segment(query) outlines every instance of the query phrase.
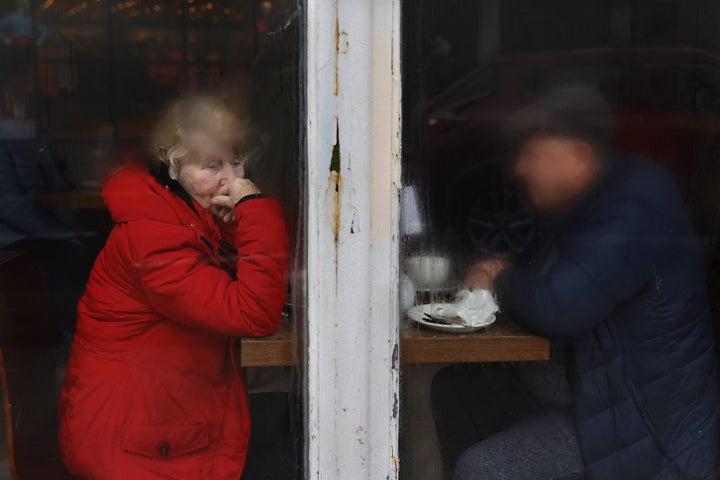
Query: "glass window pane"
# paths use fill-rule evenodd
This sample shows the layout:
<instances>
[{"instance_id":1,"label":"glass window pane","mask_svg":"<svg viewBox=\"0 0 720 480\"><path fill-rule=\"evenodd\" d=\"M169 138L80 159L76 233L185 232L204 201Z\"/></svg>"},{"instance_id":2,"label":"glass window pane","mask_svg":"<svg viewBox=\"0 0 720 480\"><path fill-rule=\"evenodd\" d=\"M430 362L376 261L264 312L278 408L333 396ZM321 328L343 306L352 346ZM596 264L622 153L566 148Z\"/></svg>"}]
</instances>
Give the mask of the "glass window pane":
<instances>
[{"instance_id":1,"label":"glass window pane","mask_svg":"<svg viewBox=\"0 0 720 480\"><path fill-rule=\"evenodd\" d=\"M304 477L302 335L305 316L304 190L304 108L300 2L288 0L11 0L0 4L0 326L0 377L5 410L0 445L0 477L34 478L86 478L119 475L125 478L207 478L209 469L226 478L299 478Z\"/></svg>"},{"instance_id":2,"label":"glass window pane","mask_svg":"<svg viewBox=\"0 0 720 480\"><path fill-rule=\"evenodd\" d=\"M403 3L402 46L403 104L403 174L400 303L405 320L402 329L401 478L540 478L648 478L666 470L669 456L682 475L715 475L717 382L713 320L719 296L717 178L720 39L713 25L720 19L720 9L712 2L497 1L428 1Z\"/></svg>"}]
</instances>

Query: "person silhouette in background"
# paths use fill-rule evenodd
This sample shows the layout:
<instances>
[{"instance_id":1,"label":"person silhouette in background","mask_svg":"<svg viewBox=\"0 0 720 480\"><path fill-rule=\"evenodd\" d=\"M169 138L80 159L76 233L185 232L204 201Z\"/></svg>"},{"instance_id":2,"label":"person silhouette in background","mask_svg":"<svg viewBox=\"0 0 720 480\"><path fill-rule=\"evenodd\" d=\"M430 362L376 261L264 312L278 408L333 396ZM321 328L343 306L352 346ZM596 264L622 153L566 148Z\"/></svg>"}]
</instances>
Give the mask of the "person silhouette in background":
<instances>
[{"instance_id":1,"label":"person silhouette in background","mask_svg":"<svg viewBox=\"0 0 720 480\"><path fill-rule=\"evenodd\" d=\"M0 208L0 248L5 249L20 241L36 239L59 240L70 240L76 236L77 222L73 211L66 208L56 208L39 206L34 203L34 194L62 191L70 187L61 167L52 156L49 146L42 140L0 140Z\"/></svg>"},{"instance_id":2,"label":"person silhouette in background","mask_svg":"<svg viewBox=\"0 0 720 480\"><path fill-rule=\"evenodd\" d=\"M471 267L466 279L467 287L493 290L503 311L532 331L567 346L570 409L528 415L519 422L469 448L456 463L453 479L548 479L552 478L621 479L713 479L718 442L717 416L719 400L710 310L706 290L702 250L671 177L658 165L638 155L614 151L611 109L594 89L582 86L557 87L515 116L511 129L514 151L511 169L540 217L537 241L524 262L512 263L502 259L485 259Z\"/></svg>"},{"instance_id":3,"label":"person silhouette in background","mask_svg":"<svg viewBox=\"0 0 720 480\"><path fill-rule=\"evenodd\" d=\"M69 186L61 165L56 162L47 143L36 139L0 140L0 255L7 257L25 251L32 252L33 256L45 274L47 304L55 347L55 365L60 368L67 362L76 316L76 305L81 295L90 270L90 260L80 236L75 212L70 208L37 206L34 202L34 194L67 190Z\"/></svg>"}]
</instances>

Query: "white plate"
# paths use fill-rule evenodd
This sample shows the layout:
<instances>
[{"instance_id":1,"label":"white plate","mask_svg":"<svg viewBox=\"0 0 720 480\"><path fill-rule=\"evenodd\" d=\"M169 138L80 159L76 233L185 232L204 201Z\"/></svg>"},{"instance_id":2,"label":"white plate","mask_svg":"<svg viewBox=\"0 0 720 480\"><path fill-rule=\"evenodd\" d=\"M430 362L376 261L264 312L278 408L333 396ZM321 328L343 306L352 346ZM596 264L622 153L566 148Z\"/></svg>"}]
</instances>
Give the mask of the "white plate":
<instances>
[{"instance_id":1,"label":"white plate","mask_svg":"<svg viewBox=\"0 0 720 480\"><path fill-rule=\"evenodd\" d=\"M427 294L438 293L440 294L450 292L457 290L458 286L444 286L442 287L434 288L430 289L418 288L416 286L416 290L418 293Z\"/></svg>"},{"instance_id":2,"label":"white plate","mask_svg":"<svg viewBox=\"0 0 720 480\"><path fill-rule=\"evenodd\" d=\"M419 324L431 329L445 332L462 333L466 333L476 331L485 328L493 323L496 318L494 314L489 316L482 325L474 326L453 324L451 325L444 325L428 322L424 320L424 315L442 316L437 313L438 308L447 306L447 303L437 303L433 304L424 304L414 306L407 310L406 315L411 319Z\"/></svg>"}]
</instances>

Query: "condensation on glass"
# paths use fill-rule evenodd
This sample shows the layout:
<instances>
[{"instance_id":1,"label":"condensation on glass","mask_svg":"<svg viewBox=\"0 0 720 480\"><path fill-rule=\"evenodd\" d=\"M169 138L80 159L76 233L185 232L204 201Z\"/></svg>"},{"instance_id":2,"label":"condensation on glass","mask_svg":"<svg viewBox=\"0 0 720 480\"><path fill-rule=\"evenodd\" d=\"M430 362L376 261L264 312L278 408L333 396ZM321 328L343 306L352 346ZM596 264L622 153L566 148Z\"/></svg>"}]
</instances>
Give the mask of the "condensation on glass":
<instances>
[{"instance_id":1,"label":"condensation on glass","mask_svg":"<svg viewBox=\"0 0 720 480\"><path fill-rule=\"evenodd\" d=\"M477 261L491 257L513 262L525 256L538 231L538 216L511 172L516 153L511 142L513 115L550 92L569 86L583 85L603 97L615 127L614 150L643 154L671 175L702 244L710 303L715 310L720 302L718 234L720 209L717 194L720 112L720 37L715 26L720 19L720 6L711 1L629 1L427 0L402 3L403 158L402 235L400 302L404 317L401 333L405 356L402 374L401 479L449 479L461 455L479 441L494 438L536 411L545 384L562 391L566 386L554 383L562 374L557 343L550 342L550 361L515 361L501 342L484 362L476 352L466 355L439 341L419 350L415 341L435 335L431 319L417 313L417 305L451 302L470 268ZM571 406L571 397L550 399ZM512 434L505 434L506 447L512 444ZM511 319L523 328L521 318Z\"/></svg>"},{"instance_id":2,"label":"condensation on glass","mask_svg":"<svg viewBox=\"0 0 720 480\"><path fill-rule=\"evenodd\" d=\"M259 362L271 365L244 368L254 428L244 478L299 478L303 476L303 387L297 342L304 317L304 183L302 21L300 2L287 0L7 0L0 5L0 179L0 230L2 331L4 418L14 426L0 437L0 467L34 478L47 478L54 469L62 470L56 443L55 407L72 331L75 307L93 262L112 229L112 221L100 198L100 187L122 165L127 154L148 145L150 133L168 105L182 96L200 92L218 97L245 123L245 173L264 194L280 201L290 233L290 282L281 321L285 349L277 358ZM43 241L44 237L63 240L65 251ZM65 325L47 319L58 312Z\"/></svg>"}]
</instances>

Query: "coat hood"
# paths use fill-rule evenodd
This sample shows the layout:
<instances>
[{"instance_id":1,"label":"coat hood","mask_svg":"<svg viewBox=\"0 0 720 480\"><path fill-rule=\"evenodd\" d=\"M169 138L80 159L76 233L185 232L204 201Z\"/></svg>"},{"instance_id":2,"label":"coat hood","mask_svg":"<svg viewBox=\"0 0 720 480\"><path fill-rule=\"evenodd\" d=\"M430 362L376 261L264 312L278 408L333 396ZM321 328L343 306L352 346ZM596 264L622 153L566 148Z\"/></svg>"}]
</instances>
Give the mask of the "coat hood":
<instances>
[{"instance_id":1,"label":"coat hood","mask_svg":"<svg viewBox=\"0 0 720 480\"><path fill-rule=\"evenodd\" d=\"M198 215L190 206L167 186L160 185L139 156L136 155L129 158L125 163L105 184L102 192L104 201L108 208L115 223L120 223L143 219L174 223L188 224L197 219ZM195 204L195 210L200 213L203 209Z\"/></svg>"}]
</instances>

